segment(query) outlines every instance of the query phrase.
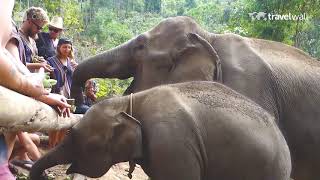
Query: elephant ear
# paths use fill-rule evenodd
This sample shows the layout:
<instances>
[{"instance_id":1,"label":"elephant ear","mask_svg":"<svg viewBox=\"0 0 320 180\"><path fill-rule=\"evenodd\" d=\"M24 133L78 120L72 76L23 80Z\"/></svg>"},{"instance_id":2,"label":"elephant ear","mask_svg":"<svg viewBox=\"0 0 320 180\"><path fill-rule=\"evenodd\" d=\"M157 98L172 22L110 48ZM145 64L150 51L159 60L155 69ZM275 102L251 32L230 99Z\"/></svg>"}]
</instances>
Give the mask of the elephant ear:
<instances>
[{"instance_id":1,"label":"elephant ear","mask_svg":"<svg viewBox=\"0 0 320 180\"><path fill-rule=\"evenodd\" d=\"M184 46L184 47L179 50L176 56L175 61L175 71L178 72L180 77L184 77L184 79L191 80L215 80L221 82L222 80L222 74L220 58L215 50L208 41L203 38L199 35L195 33L188 33L186 37L187 37L187 41Z\"/></svg>"},{"instance_id":2,"label":"elephant ear","mask_svg":"<svg viewBox=\"0 0 320 180\"><path fill-rule=\"evenodd\" d=\"M138 120L124 112L121 112L115 116L116 121L117 122L113 124L114 133L112 138L113 144L112 150L113 148L113 153L117 161L126 161L142 157L142 143L141 124Z\"/></svg>"},{"instance_id":3,"label":"elephant ear","mask_svg":"<svg viewBox=\"0 0 320 180\"><path fill-rule=\"evenodd\" d=\"M213 60L215 61L216 70L214 76L216 81L221 82L222 82L222 74L221 61L219 56L218 55L218 54L212 45L205 39L199 35L195 33L189 33L189 35L191 38L195 38L197 40L205 47L208 52Z\"/></svg>"}]
</instances>

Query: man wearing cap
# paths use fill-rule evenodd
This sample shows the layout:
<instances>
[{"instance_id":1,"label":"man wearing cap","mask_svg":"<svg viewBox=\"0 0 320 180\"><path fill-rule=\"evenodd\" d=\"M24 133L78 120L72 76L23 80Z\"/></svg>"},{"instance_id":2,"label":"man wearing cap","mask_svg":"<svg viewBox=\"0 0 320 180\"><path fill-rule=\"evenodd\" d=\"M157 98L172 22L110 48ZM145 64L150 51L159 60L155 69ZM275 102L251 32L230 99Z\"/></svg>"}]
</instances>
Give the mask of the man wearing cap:
<instances>
[{"instance_id":1,"label":"man wearing cap","mask_svg":"<svg viewBox=\"0 0 320 180\"><path fill-rule=\"evenodd\" d=\"M37 49L35 40L37 36L38 33L42 30L43 26L47 24L49 19L46 12L41 8L37 7L30 7L25 13L23 18L23 22L20 28L18 33L23 43L24 47L25 59L23 59L23 63L27 66L29 70L33 72L38 69L42 67L43 68L47 71L51 72L52 70L51 68L44 59L38 56L38 49Z\"/></svg>"},{"instance_id":2,"label":"man wearing cap","mask_svg":"<svg viewBox=\"0 0 320 180\"><path fill-rule=\"evenodd\" d=\"M58 40L58 38L64 28L63 27L63 21L62 17L54 16L50 22L49 25L49 31L48 33L44 32L40 32L38 35L39 38L36 40L36 44L38 49L38 55L43 57L47 60L48 58L53 56L56 54L56 50L59 38Z\"/></svg>"}]
</instances>

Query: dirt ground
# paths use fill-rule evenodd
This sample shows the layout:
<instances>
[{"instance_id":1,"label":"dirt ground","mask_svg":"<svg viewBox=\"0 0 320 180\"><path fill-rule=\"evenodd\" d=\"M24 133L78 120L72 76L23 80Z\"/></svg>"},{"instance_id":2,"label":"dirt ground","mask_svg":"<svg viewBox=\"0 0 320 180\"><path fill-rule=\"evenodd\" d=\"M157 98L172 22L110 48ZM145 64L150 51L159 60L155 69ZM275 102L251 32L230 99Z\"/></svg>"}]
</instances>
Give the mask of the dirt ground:
<instances>
[{"instance_id":1,"label":"dirt ground","mask_svg":"<svg viewBox=\"0 0 320 180\"><path fill-rule=\"evenodd\" d=\"M100 180L129 180L128 176L127 175L127 171L126 171L129 167L128 163L122 163L115 165L102 177L97 179ZM135 169L135 170L132 175L132 180L148 180L148 176L144 173L140 166L137 166ZM90 179L89 177L88 179Z\"/></svg>"},{"instance_id":2,"label":"dirt ground","mask_svg":"<svg viewBox=\"0 0 320 180\"><path fill-rule=\"evenodd\" d=\"M113 166L110 169L105 175L99 178L93 179L94 178L89 178L77 175L74 177L71 175L67 176L65 173L68 167L68 165L59 165L46 170L46 174L47 174L50 180L72 180L70 179L79 180L130 180L127 175L129 173L125 170L129 170L129 166L128 162L124 163L120 163ZM139 165L137 165L133 173L132 174L132 180L148 180L148 176L147 176ZM15 168L18 170L17 174L17 180L26 180L28 176L29 172L26 170L22 168L16 166ZM43 145L42 144L40 148L39 146L40 153L44 154L48 152L47 144Z\"/></svg>"},{"instance_id":3,"label":"dirt ground","mask_svg":"<svg viewBox=\"0 0 320 180\"><path fill-rule=\"evenodd\" d=\"M47 170L46 172L48 175L49 179L60 180L72 180L70 179L77 180L130 180L127 175L127 171L126 171L129 167L128 163L120 163L116 165L115 165L103 176L99 178L90 178L77 175L75 177L71 176L67 176L65 173L68 166L66 165L62 165L56 166ZM144 173L140 166L136 166L135 170L132 175L133 175L132 180L148 180L148 176ZM26 175L27 177L29 172L21 168L18 168L20 174L17 179L19 180L26 179Z\"/></svg>"},{"instance_id":4,"label":"dirt ground","mask_svg":"<svg viewBox=\"0 0 320 180\"><path fill-rule=\"evenodd\" d=\"M77 176L74 178L72 179L77 180L85 180L83 179L90 180L130 180L127 175L127 171L126 171L129 167L128 163L120 163L116 165L115 165L103 176L99 178L94 178L80 177L76 175ZM65 176L65 171L67 168L67 166L63 167L59 166L61 167L56 167L49 169L50 173L55 175L55 179L59 180L63 180L68 179L66 175ZM143 171L140 166L136 166L135 170L132 175L133 175L132 180L148 180L148 178ZM68 177L71 179L73 178Z\"/></svg>"}]
</instances>

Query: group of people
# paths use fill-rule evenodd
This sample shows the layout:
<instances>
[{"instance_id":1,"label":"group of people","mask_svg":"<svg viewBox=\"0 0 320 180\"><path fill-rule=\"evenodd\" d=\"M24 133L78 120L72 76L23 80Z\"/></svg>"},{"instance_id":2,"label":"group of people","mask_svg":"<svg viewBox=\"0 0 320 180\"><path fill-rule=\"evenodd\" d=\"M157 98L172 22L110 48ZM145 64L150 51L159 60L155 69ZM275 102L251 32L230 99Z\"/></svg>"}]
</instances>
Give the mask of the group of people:
<instances>
[{"instance_id":1,"label":"group of people","mask_svg":"<svg viewBox=\"0 0 320 180\"><path fill-rule=\"evenodd\" d=\"M66 101L70 96L70 92L72 81L72 74L78 64L74 61L73 45L70 39L64 38L59 38L64 29L62 17L53 17L50 22L47 14L42 8L36 7L32 7L26 10L20 28L17 28L11 17L14 4L14 0L5 0L1 3L0 10L0 24L3 26L0 32L0 85L28 96L32 97L49 105L58 107L59 115L70 116L70 106ZM29 164L31 167L33 161L39 159L41 155L37 147L40 142L39 136L35 134L30 134L26 132L0 134L0 179L15 179L8 167L8 162L10 158L15 158L11 163ZM91 80L86 83L86 97L88 104L78 110L78 113L84 113L96 99L95 93L97 91L95 82ZM50 77L57 80L57 84L53 87L51 92L47 92L44 88L42 83L45 71L50 73ZM66 131L49 132L49 146L53 147L63 139ZM18 141L19 142L21 151L14 157L12 155L13 150ZM44 26L49 23L49 33L41 32Z\"/></svg>"}]
</instances>

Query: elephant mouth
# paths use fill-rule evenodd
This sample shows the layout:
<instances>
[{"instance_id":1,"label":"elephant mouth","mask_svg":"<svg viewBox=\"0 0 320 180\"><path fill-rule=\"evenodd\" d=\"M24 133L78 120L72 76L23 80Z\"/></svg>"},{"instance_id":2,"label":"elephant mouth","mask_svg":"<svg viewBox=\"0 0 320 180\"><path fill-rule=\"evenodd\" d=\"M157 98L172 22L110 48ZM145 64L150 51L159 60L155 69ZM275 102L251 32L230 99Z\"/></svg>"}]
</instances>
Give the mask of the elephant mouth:
<instances>
[{"instance_id":1,"label":"elephant mouth","mask_svg":"<svg viewBox=\"0 0 320 180\"><path fill-rule=\"evenodd\" d=\"M66 174L71 174L76 173L84 175L91 178L98 178L104 175L111 167L112 166L108 166L106 169L105 167L93 166L89 164L88 163L86 167L80 167L77 163L72 163L70 167L67 169Z\"/></svg>"},{"instance_id":2,"label":"elephant mouth","mask_svg":"<svg viewBox=\"0 0 320 180\"><path fill-rule=\"evenodd\" d=\"M72 163L70 167L67 169L66 174L79 173L77 169L78 169L76 165L73 163Z\"/></svg>"}]
</instances>

